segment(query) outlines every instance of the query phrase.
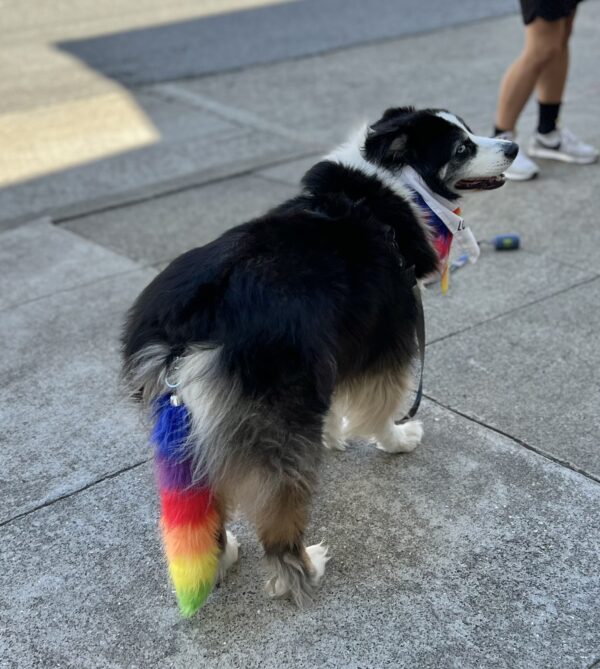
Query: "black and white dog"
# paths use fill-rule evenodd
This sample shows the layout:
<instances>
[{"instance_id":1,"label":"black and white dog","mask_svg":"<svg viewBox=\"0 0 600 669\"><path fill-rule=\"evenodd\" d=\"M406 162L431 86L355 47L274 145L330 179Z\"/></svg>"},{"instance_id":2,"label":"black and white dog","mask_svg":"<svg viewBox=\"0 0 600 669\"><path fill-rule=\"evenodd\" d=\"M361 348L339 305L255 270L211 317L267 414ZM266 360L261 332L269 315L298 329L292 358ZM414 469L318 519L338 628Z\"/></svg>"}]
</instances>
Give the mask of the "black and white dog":
<instances>
[{"instance_id":1,"label":"black and white dog","mask_svg":"<svg viewBox=\"0 0 600 669\"><path fill-rule=\"evenodd\" d=\"M416 193L432 204L440 216L452 211L464 191L496 188L504 184L502 173L516 157L518 147L511 142L474 136L462 119L444 110L387 109L383 117L312 167L303 178L301 193L261 217L231 229L212 243L179 256L145 288L130 312L123 337L124 379L130 391L147 409L174 384L192 419L187 449L194 462L195 481L208 485L217 501L222 570L237 558L237 542L223 528L232 509L239 504L256 526L271 571L268 589L272 595L290 594L299 605L308 599L325 570L327 550L321 545L305 548L303 541L323 447L342 448L345 440L358 437L371 440L388 453L410 452L422 439L421 422L394 423L409 392L409 373L416 350L415 334L417 307L406 270L412 267L419 281L439 270L439 256L421 209L415 202Z\"/></svg>"}]
</instances>

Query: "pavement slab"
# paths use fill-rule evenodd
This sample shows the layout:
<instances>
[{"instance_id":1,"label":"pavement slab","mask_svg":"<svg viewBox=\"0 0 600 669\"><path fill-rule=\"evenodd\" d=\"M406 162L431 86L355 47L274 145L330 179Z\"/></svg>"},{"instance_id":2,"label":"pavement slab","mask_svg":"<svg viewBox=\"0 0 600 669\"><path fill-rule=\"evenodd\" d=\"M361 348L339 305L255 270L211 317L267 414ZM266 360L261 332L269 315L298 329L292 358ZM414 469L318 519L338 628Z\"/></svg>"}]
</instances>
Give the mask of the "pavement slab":
<instances>
[{"instance_id":1,"label":"pavement slab","mask_svg":"<svg viewBox=\"0 0 600 669\"><path fill-rule=\"evenodd\" d=\"M62 225L68 229L132 259L153 264L169 260L183 252L211 241L227 229L264 213L270 208L294 194L297 190L284 184L273 183L251 176L245 176L221 181L151 200L132 206L128 206L73 219Z\"/></svg>"},{"instance_id":2,"label":"pavement slab","mask_svg":"<svg viewBox=\"0 0 600 669\"><path fill-rule=\"evenodd\" d=\"M284 601L269 601L262 591L263 572L256 538L244 521L234 527L242 545L241 561L199 614L188 622L180 619L167 581L156 528L157 509L152 468L148 463L1 527L0 610L2 666L127 667L175 667L206 666L221 668L347 667L351 668L412 667L586 669L598 655L600 581L597 570L598 527L588 521L598 512L600 485L554 463L473 422L426 402L423 412L427 435L424 444L411 455L390 456L356 443L344 453L325 453L321 484L309 533L309 541L327 540L333 557L313 607L300 612Z\"/></svg>"},{"instance_id":3,"label":"pavement slab","mask_svg":"<svg viewBox=\"0 0 600 669\"><path fill-rule=\"evenodd\" d=\"M498 252L485 247L476 265L467 265L451 275L449 291L442 295L439 283L431 285L423 294L428 344L471 328L475 325L528 305L585 282L599 274L587 270L575 268L551 258L526 250L511 252Z\"/></svg>"},{"instance_id":4,"label":"pavement slab","mask_svg":"<svg viewBox=\"0 0 600 669\"><path fill-rule=\"evenodd\" d=\"M50 219L41 219L16 229L2 233L0 237L0 311L58 292L75 288L115 274L131 271L134 266L128 259L110 252L98 245L90 243L52 224Z\"/></svg>"},{"instance_id":5,"label":"pavement slab","mask_svg":"<svg viewBox=\"0 0 600 669\"><path fill-rule=\"evenodd\" d=\"M427 350L426 392L444 405L459 411L525 442L532 447L600 480L600 384L598 378L600 359L597 334L600 329L600 279L595 279L529 306L463 332L459 335L430 345Z\"/></svg>"},{"instance_id":6,"label":"pavement slab","mask_svg":"<svg viewBox=\"0 0 600 669\"><path fill-rule=\"evenodd\" d=\"M3 359L3 383L0 389L0 422L2 426L0 456L0 521L31 510L58 497L69 494L104 476L109 475L139 462L148 456L146 440L136 435L137 418L118 391L119 355L119 335L125 311L155 273L145 269L98 281L95 285L63 292L4 312L0 323L0 347Z\"/></svg>"},{"instance_id":7,"label":"pavement slab","mask_svg":"<svg viewBox=\"0 0 600 669\"><path fill-rule=\"evenodd\" d=\"M134 437L137 420L118 392L119 333L125 311L155 272L139 269L135 263L44 221L1 234L3 262L2 294L7 305L0 320L3 383L0 389L0 472L0 521L6 520L86 486L98 479L139 462L148 455L145 440ZM31 272L33 262L39 271Z\"/></svg>"},{"instance_id":8,"label":"pavement slab","mask_svg":"<svg viewBox=\"0 0 600 669\"><path fill-rule=\"evenodd\" d=\"M131 199L148 191L167 190L190 180L200 183L225 170L229 175L247 165L255 167L298 155L304 148L291 140L228 122L206 111L139 92L130 104L137 108L136 115L131 120L131 128L124 128L117 143L110 127L104 128L105 133L91 133L84 145L73 147L74 155L81 154L81 161L70 167L57 166L47 174L36 176L38 153L43 150L33 142L26 151L19 151L20 171L25 173L30 166L34 178L15 182L0 190L0 229L35 215L52 212L54 218L68 214L75 208L86 210L108 206L124 196ZM67 109L56 118L61 128L46 125L46 132L60 137L69 130ZM101 117L89 121L89 126L106 125L107 121ZM151 133L142 137L139 129L141 123ZM7 142L16 150L20 147L20 139ZM140 146L132 146L132 135L140 140ZM3 171L0 163L0 184ZM50 152L62 156L61 151Z\"/></svg>"}]
</instances>

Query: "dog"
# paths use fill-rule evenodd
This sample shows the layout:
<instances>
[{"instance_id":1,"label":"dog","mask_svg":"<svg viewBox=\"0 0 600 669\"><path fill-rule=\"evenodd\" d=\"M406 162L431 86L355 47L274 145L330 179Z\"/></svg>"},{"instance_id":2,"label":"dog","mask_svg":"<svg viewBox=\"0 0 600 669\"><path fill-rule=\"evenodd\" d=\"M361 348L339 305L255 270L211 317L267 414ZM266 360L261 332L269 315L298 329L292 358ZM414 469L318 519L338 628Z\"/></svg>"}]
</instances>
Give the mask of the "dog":
<instances>
[{"instance_id":1,"label":"dog","mask_svg":"<svg viewBox=\"0 0 600 669\"><path fill-rule=\"evenodd\" d=\"M303 176L301 193L264 215L231 229L213 242L179 256L148 285L130 310L123 333L123 380L129 392L154 421L166 553L183 614L192 615L238 555L238 541L224 528L234 508L240 507L255 525L264 550L269 576L266 589L271 596L290 596L300 607L311 601L329 558L325 545L304 546L304 538L324 447L342 450L347 439L366 438L388 453L410 452L421 442L423 431L420 421L394 422L410 393L410 369L416 354L417 305L409 275L421 281L440 271L440 256L423 205L439 217L462 220L454 210L464 192L497 188L505 182L502 173L516 157L518 146L510 141L475 136L461 118L442 109L392 108L314 166Z\"/></svg>"}]
</instances>

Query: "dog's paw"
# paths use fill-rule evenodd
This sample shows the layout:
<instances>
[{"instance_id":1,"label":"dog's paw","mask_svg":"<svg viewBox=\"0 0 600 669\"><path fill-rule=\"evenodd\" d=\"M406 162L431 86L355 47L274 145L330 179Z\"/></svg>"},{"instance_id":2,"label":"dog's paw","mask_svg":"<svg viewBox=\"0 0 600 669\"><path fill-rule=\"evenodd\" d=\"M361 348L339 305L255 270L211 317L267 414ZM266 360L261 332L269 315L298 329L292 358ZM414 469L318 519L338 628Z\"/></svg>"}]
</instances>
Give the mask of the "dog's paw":
<instances>
[{"instance_id":1,"label":"dog's paw","mask_svg":"<svg viewBox=\"0 0 600 669\"><path fill-rule=\"evenodd\" d=\"M324 447L329 450L346 451L346 446L343 440L339 438L332 437L328 435L324 435L322 441Z\"/></svg>"},{"instance_id":2,"label":"dog's paw","mask_svg":"<svg viewBox=\"0 0 600 669\"><path fill-rule=\"evenodd\" d=\"M385 436L378 440L377 449L390 453L405 453L413 451L422 441L423 433L422 421L414 420L399 425L395 425Z\"/></svg>"},{"instance_id":3,"label":"dog's paw","mask_svg":"<svg viewBox=\"0 0 600 669\"><path fill-rule=\"evenodd\" d=\"M230 567L238 561L239 555L239 547L240 545L236 537L228 529L226 532L227 542L224 550L220 557L217 581L220 582L224 580L226 573Z\"/></svg>"},{"instance_id":4,"label":"dog's paw","mask_svg":"<svg viewBox=\"0 0 600 669\"><path fill-rule=\"evenodd\" d=\"M265 589L268 595L273 598L280 598L289 596L298 607L303 608L312 604L315 589L324 575L326 563L329 559L327 547L321 543L305 548L304 560L297 554L286 553L282 555L267 557L267 563L271 569L271 576L265 584Z\"/></svg>"},{"instance_id":5,"label":"dog's paw","mask_svg":"<svg viewBox=\"0 0 600 669\"><path fill-rule=\"evenodd\" d=\"M311 577L313 584L317 585L324 575L326 565L330 558L328 554L328 547L321 543L310 546L305 549L312 564L314 571Z\"/></svg>"},{"instance_id":6,"label":"dog's paw","mask_svg":"<svg viewBox=\"0 0 600 669\"><path fill-rule=\"evenodd\" d=\"M288 582L281 576L274 576L265 583L265 590L268 596L272 598L282 598L286 596L290 591L290 586Z\"/></svg>"}]
</instances>

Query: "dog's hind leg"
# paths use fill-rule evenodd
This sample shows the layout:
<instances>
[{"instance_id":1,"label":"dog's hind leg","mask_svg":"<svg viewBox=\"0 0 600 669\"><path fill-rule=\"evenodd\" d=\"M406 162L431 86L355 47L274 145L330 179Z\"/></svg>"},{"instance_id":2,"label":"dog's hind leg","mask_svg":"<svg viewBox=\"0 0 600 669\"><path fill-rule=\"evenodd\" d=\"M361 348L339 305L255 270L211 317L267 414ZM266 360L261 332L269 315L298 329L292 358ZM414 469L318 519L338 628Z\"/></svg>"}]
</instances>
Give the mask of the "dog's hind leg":
<instances>
[{"instance_id":1,"label":"dog's hind leg","mask_svg":"<svg viewBox=\"0 0 600 669\"><path fill-rule=\"evenodd\" d=\"M239 542L233 533L223 527L221 531L219 542L221 549L217 579L217 582L223 582L226 574L230 567L237 562L239 555Z\"/></svg>"},{"instance_id":2,"label":"dog's hind leg","mask_svg":"<svg viewBox=\"0 0 600 669\"><path fill-rule=\"evenodd\" d=\"M222 493L217 496L219 509L221 513L222 523L219 532L218 543L220 550L219 563L216 583L222 583L225 579L227 571L237 562L239 555L239 542L233 533L225 528L225 523L230 515L228 505L224 502L225 498Z\"/></svg>"},{"instance_id":3,"label":"dog's hind leg","mask_svg":"<svg viewBox=\"0 0 600 669\"><path fill-rule=\"evenodd\" d=\"M322 543L304 548L303 538L309 514L310 492L305 487L290 480L280 485L261 508L256 519L259 536L264 548L267 567L270 573L266 586L267 593L274 597L283 597L289 595L298 606L302 607L311 603L314 595L314 590L323 576L328 558L327 549Z\"/></svg>"}]
</instances>

